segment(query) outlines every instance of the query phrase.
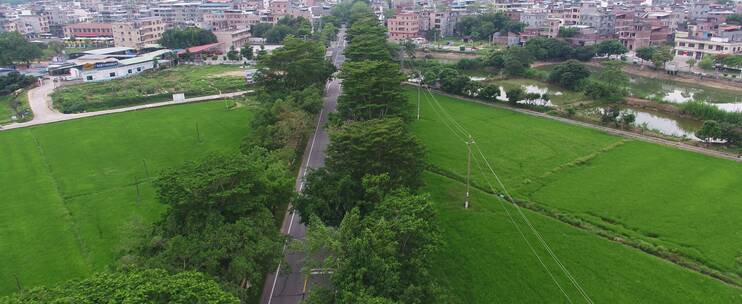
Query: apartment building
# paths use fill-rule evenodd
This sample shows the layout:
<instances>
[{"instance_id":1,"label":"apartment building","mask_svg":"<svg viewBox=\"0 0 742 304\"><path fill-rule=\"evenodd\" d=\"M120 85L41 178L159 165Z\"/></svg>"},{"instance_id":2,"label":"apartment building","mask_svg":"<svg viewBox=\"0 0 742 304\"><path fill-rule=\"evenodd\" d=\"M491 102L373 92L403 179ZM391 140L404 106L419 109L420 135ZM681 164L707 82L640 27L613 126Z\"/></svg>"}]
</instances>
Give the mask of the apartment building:
<instances>
[{"instance_id":1,"label":"apartment building","mask_svg":"<svg viewBox=\"0 0 742 304\"><path fill-rule=\"evenodd\" d=\"M214 33L221 48L221 52L224 53L228 52L233 46L238 52L240 48L249 42L251 35L248 28L242 28L242 29L226 31L214 31Z\"/></svg>"},{"instance_id":2,"label":"apartment building","mask_svg":"<svg viewBox=\"0 0 742 304\"><path fill-rule=\"evenodd\" d=\"M417 13L406 11L405 12L401 12L392 17L387 20L388 32L388 39L395 42L399 42L408 39L419 37L420 22Z\"/></svg>"},{"instance_id":3,"label":"apartment building","mask_svg":"<svg viewBox=\"0 0 742 304\"><path fill-rule=\"evenodd\" d=\"M594 28L600 37L612 37L615 32L615 22L616 16L611 12L593 7L588 7L590 8L581 9L579 16L578 24L588 26Z\"/></svg>"},{"instance_id":4,"label":"apartment building","mask_svg":"<svg viewBox=\"0 0 742 304\"><path fill-rule=\"evenodd\" d=\"M157 17L149 17L127 22L118 22L113 24L113 34L115 47L128 47L137 49L141 49L146 44L157 44L165 29L165 25L161 18Z\"/></svg>"},{"instance_id":5,"label":"apartment building","mask_svg":"<svg viewBox=\"0 0 742 304\"><path fill-rule=\"evenodd\" d=\"M103 37L113 37L113 27L111 23L77 23L73 24L70 24L63 27L63 32L65 37L75 38L86 37L90 38Z\"/></svg>"},{"instance_id":6,"label":"apartment building","mask_svg":"<svg viewBox=\"0 0 742 304\"><path fill-rule=\"evenodd\" d=\"M233 30L242 29L248 29L255 24L261 23L261 17L255 13L239 10L225 10L223 11L211 12L203 14L203 21L202 26L207 29L215 31Z\"/></svg>"},{"instance_id":7,"label":"apartment building","mask_svg":"<svg viewBox=\"0 0 742 304\"><path fill-rule=\"evenodd\" d=\"M705 56L709 55L713 56L718 55L742 54L742 29L738 26L718 26L717 30L699 33L697 32L698 28L694 26L689 26L689 32L675 32L675 51L677 55L687 56L691 56L697 59L701 59Z\"/></svg>"}]
</instances>

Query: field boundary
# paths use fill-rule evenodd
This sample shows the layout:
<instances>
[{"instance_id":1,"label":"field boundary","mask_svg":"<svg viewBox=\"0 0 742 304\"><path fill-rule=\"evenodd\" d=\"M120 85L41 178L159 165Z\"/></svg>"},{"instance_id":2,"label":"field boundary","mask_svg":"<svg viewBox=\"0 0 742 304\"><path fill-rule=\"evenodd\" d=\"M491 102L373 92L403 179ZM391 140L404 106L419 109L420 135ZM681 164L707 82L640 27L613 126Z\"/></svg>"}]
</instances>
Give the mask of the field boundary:
<instances>
[{"instance_id":1,"label":"field boundary","mask_svg":"<svg viewBox=\"0 0 742 304\"><path fill-rule=\"evenodd\" d=\"M561 222L611 241L636 249L687 269L712 278L731 286L742 289L742 279L737 273L725 273L721 270L709 266L693 257L678 252L637 236L621 232L608 225L600 224L583 217L565 213L557 209L547 207L532 201L519 198L510 199L501 193L496 193L473 182L471 186L484 193L500 196L506 201ZM429 164L425 171L464 184L464 178L442 168ZM626 230L638 234L642 233L619 224Z\"/></svg>"},{"instance_id":2,"label":"field boundary","mask_svg":"<svg viewBox=\"0 0 742 304\"><path fill-rule=\"evenodd\" d=\"M46 174L51 180L54 186L54 190L56 195L60 200L65 212L65 218L71 225L78 248L84 259L88 268L91 268L92 264L91 258L85 242L80 234L79 227L73 216L67 203L67 199L62 193L59 183L52 170L47 158L46 153L32 130L30 130L31 137L32 137L36 146L46 172Z\"/></svg>"},{"instance_id":3,"label":"field boundary","mask_svg":"<svg viewBox=\"0 0 742 304\"><path fill-rule=\"evenodd\" d=\"M607 127L547 114L526 109L513 107L500 103L492 103L457 95L447 93L431 88L430 90L439 95L495 108L507 110L532 116L539 117L573 125L579 126L630 139L635 139L691 152L699 153L705 155L734 161L738 162L742 162L742 155L737 155L709 149L671 140L636 133ZM407 85L414 87L416 84L407 83Z\"/></svg>"}]
</instances>

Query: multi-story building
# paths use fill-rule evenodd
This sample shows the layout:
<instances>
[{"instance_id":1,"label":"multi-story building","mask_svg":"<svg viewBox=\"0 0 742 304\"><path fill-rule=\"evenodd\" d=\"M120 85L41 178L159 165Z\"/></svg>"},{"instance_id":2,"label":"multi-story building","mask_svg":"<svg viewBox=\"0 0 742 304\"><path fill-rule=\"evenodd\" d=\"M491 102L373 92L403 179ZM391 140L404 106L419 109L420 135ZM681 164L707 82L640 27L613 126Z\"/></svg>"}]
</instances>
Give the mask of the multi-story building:
<instances>
[{"instance_id":1,"label":"multi-story building","mask_svg":"<svg viewBox=\"0 0 742 304\"><path fill-rule=\"evenodd\" d=\"M584 8L580 11L578 24L582 25L586 25L595 29L600 37L612 37L615 32L615 20L616 16L611 12L593 7L587 7L589 8Z\"/></svg>"},{"instance_id":2,"label":"multi-story building","mask_svg":"<svg viewBox=\"0 0 742 304\"><path fill-rule=\"evenodd\" d=\"M21 14L16 21L16 30L22 34L26 35L28 37L39 37L44 34L48 34L50 30L49 16L45 14ZM31 13L29 12L23 12L26 13Z\"/></svg>"},{"instance_id":3,"label":"multi-story building","mask_svg":"<svg viewBox=\"0 0 742 304\"><path fill-rule=\"evenodd\" d=\"M250 26L261 22L261 17L252 12L250 12L239 10L223 10L225 11L210 12L203 15L202 27L210 30L217 31L244 29L249 29Z\"/></svg>"},{"instance_id":4,"label":"multi-story building","mask_svg":"<svg viewBox=\"0 0 742 304\"><path fill-rule=\"evenodd\" d=\"M222 48L220 52L225 53L233 47L239 51L240 48L249 42L251 35L248 28L242 28L242 29L226 31L215 31L214 33L217 38L218 43L220 43Z\"/></svg>"},{"instance_id":5,"label":"multi-story building","mask_svg":"<svg viewBox=\"0 0 742 304\"><path fill-rule=\"evenodd\" d=\"M415 12L405 11L406 12L401 12L392 17L387 20L388 32L388 37L390 41L399 42L408 39L415 38L419 36L420 23L417 15Z\"/></svg>"},{"instance_id":6,"label":"multi-story building","mask_svg":"<svg viewBox=\"0 0 742 304\"><path fill-rule=\"evenodd\" d=\"M719 26L716 31L698 33L696 26L689 26L689 32L675 32L675 51L677 55L687 56L691 56L697 59L700 59L708 55L719 55L742 54L742 29L738 26Z\"/></svg>"},{"instance_id":7,"label":"multi-story building","mask_svg":"<svg viewBox=\"0 0 742 304\"><path fill-rule=\"evenodd\" d=\"M104 37L113 37L113 28L111 23L77 23L64 26L64 37L76 38L85 37L91 38Z\"/></svg>"},{"instance_id":8,"label":"multi-story building","mask_svg":"<svg viewBox=\"0 0 742 304\"><path fill-rule=\"evenodd\" d=\"M269 4L269 9L272 15L276 16L279 18L283 16L287 15L290 6L290 2L287 0L271 0Z\"/></svg>"},{"instance_id":9,"label":"multi-story building","mask_svg":"<svg viewBox=\"0 0 742 304\"><path fill-rule=\"evenodd\" d=\"M125 22L118 22L113 24L113 34L115 47L128 47L138 49L140 49L147 44L156 44L162 36L165 29L165 25L161 19L157 17L151 17Z\"/></svg>"}]
</instances>

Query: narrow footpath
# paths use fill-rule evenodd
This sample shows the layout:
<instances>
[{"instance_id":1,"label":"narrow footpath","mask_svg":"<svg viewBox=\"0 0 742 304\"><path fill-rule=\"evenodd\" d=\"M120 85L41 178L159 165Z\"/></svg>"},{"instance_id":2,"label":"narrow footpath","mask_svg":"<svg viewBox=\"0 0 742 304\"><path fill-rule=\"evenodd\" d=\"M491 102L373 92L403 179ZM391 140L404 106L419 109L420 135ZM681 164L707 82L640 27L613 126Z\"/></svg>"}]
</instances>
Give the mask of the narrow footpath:
<instances>
[{"instance_id":1,"label":"narrow footpath","mask_svg":"<svg viewBox=\"0 0 742 304\"><path fill-rule=\"evenodd\" d=\"M44 80L42 85L30 90L28 94L29 105L35 117L31 121L20 123L16 123L0 126L0 131L34 126L96 116L161 107L196 102L226 98L234 97L244 95L253 91L243 91L190 98L180 101L168 101L114 109L91 112L68 114L61 113L52 107L52 103L50 95L55 90L55 84L50 80Z\"/></svg>"}]
</instances>

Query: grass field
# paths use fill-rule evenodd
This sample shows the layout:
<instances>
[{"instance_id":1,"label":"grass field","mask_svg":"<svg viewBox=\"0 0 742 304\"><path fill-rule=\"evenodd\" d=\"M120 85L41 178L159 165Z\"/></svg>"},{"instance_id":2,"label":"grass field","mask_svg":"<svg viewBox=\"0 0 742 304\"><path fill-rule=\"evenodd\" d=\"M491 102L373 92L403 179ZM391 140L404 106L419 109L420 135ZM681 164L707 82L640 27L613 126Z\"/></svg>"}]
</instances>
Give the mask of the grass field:
<instances>
[{"instance_id":1,"label":"grass field","mask_svg":"<svg viewBox=\"0 0 742 304\"><path fill-rule=\"evenodd\" d=\"M742 207L739 203L742 193L742 164L642 142L629 141L592 130L444 97L437 95L436 100L465 128L469 130L514 196L591 223L629 238L667 248L719 270L729 277L738 279L742 266L742 215ZM413 130L427 146L429 163L453 176L464 177L466 170L466 148L463 138L455 138L427 102L422 101L422 120L413 122ZM585 266L593 269L621 273L627 277L635 272L632 268L620 269L605 268L597 262ZM656 285L671 278L657 275L651 282ZM680 284L678 288L699 291L693 284ZM474 176L474 184L482 187L486 185L481 177ZM706 279L702 275L694 274L697 280ZM410 98L414 100L414 91L408 91ZM664 262L645 254L657 261L657 266ZM496 272L494 268L482 272Z\"/></svg>"},{"instance_id":2,"label":"grass field","mask_svg":"<svg viewBox=\"0 0 742 304\"><path fill-rule=\"evenodd\" d=\"M121 246L130 241L133 232L157 219L163 210L163 205L155 202L150 180L161 170L216 152L228 153L237 150L248 129L251 113L246 106L227 110L223 102L217 101L102 116L30 128L0 132L0 154L4 156L0 166L0 192L3 198L0 222L0 296L17 291L17 282L25 288L88 275L93 271L101 270L115 259Z\"/></svg>"},{"instance_id":3,"label":"grass field","mask_svg":"<svg viewBox=\"0 0 742 304\"><path fill-rule=\"evenodd\" d=\"M56 90L52 95L54 106L64 113L71 113L100 110L125 106L170 100L173 93L184 93L186 98L238 91L246 89L244 77L238 76L218 76L222 74L241 70L239 66L221 65L206 65L202 66L182 65L177 67L153 72L146 72L140 75L118 80L86 83L66 86Z\"/></svg>"},{"instance_id":4,"label":"grass field","mask_svg":"<svg viewBox=\"0 0 742 304\"><path fill-rule=\"evenodd\" d=\"M455 303L569 303L530 250L504 211L503 206L513 215L517 223L573 303L586 303L548 255L517 215L513 205L503 205L493 196L476 190L472 192L472 208L462 209L465 187L460 182L434 174L426 174L426 190L436 203L436 208L443 231L444 246L442 252L433 258L436 277ZM637 250L609 241L590 233L579 230L553 219L525 210L526 217L540 232L592 300L596 303L738 303L742 300L742 291Z\"/></svg>"}]
</instances>

